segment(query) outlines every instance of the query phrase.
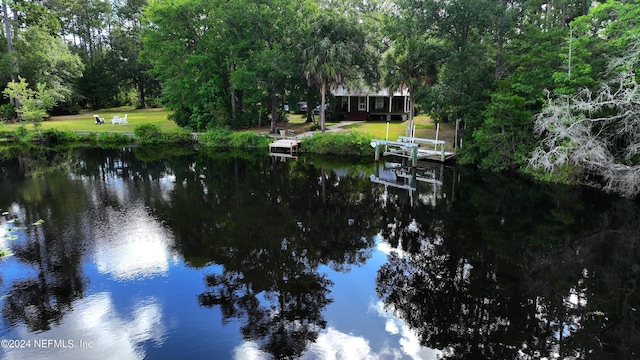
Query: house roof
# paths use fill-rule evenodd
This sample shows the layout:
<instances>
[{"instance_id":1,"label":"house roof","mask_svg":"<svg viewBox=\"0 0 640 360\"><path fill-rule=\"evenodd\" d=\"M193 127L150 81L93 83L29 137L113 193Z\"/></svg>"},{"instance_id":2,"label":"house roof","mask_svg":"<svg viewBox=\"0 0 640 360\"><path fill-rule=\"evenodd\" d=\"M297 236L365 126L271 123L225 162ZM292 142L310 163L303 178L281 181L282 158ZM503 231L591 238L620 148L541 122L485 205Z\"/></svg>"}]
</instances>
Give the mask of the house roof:
<instances>
[{"instance_id":1,"label":"house roof","mask_svg":"<svg viewBox=\"0 0 640 360\"><path fill-rule=\"evenodd\" d=\"M378 90L366 87L352 88L347 88L341 85L336 88L331 90L331 94L334 96L373 96L388 97L389 95L388 89L385 88ZM394 91L392 96L408 96L409 94L406 87L402 87L401 91Z\"/></svg>"}]
</instances>

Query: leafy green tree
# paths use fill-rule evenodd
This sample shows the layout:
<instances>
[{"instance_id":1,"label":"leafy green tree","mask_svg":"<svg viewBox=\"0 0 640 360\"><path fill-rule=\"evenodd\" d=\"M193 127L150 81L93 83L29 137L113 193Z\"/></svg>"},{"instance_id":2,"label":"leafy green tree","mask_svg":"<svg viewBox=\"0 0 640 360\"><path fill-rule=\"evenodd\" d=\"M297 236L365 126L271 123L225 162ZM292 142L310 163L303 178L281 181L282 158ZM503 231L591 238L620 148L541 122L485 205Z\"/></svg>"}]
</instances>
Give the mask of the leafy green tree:
<instances>
[{"instance_id":1,"label":"leafy green tree","mask_svg":"<svg viewBox=\"0 0 640 360\"><path fill-rule=\"evenodd\" d=\"M435 83L439 66L439 62L442 57L442 46L437 41L430 39L412 39L405 43L399 42L395 44L395 47L386 52L381 65L382 79L382 85L389 90L389 97L394 91L405 89L409 92L410 108L410 125L409 130L413 129L413 118L415 111L415 95L420 87L431 85Z\"/></svg>"},{"instance_id":2,"label":"leafy green tree","mask_svg":"<svg viewBox=\"0 0 640 360\"><path fill-rule=\"evenodd\" d=\"M46 88L45 84L37 83L37 90L31 89L24 78L19 77L19 82L10 82L2 93L7 97L15 98L19 105L16 109L20 119L24 121L32 122L35 128L39 130L41 125L41 121L48 116L47 110L52 108L56 103L54 91Z\"/></svg>"},{"instance_id":3,"label":"leafy green tree","mask_svg":"<svg viewBox=\"0 0 640 360\"><path fill-rule=\"evenodd\" d=\"M321 130L325 131L325 108L327 92L332 88L341 85L348 85L356 81L372 82L377 76L377 71L372 70L372 66L377 66L378 56L368 44L368 39L362 28L353 23L353 19L349 19L339 14L327 11L319 14L315 20L313 29L308 37L308 44L302 52L303 64L302 69L308 84L319 87L321 97L319 125Z\"/></svg>"},{"instance_id":4,"label":"leafy green tree","mask_svg":"<svg viewBox=\"0 0 640 360\"><path fill-rule=\"evenodd\" d=\"M96 59L93 63L89 63L85 69L82 77L77 80L76 85L82 97L85 106L94 109L98 109L113 106L122 105L116 101L119 91L118 85L119 77L115 70L119 69L112 62L110 57L104 58Z\"/></svg>"},{"instance_id":5,"label":"leafy green tree","mask_svg":"<svg viewBox=\"0 0 640 360\"><path fill-rule=\"evenodd\" d=\"M117 18L119 21L119 26L115 26L110 33L110 40L111 50L109 54L118 64L119 83L125 89L135 89L137 94L136 107L142 108L146 107L149 98L155 98L159 96L159 83L149 73L151 66L150 62L141 56L143 48L142 37L142 24L141 19L143 6L146 4L146 0L128 0L124 4L117 8Z\"/></svg>"},{"instance_id":6,"label":"leafy green tree","mask_svg":"<svg viewBox=\"0 0 640 360\"><path fill-rule=\"evenodd\" d=\"M504 72L501 79L494 84L496 88L491 94L485 110L482 114L481 122L472 129L470 141L465 141L465 151L461 157L462 162L478 164L481 168L494 171L511 170L525 166L528 156L539 140L533 135L535 115L542 108L545 99L543 93L544 89L555 89L557 84L552 75L563 68L562 58L558 55L561 51L561 42L557 40L564 31L559 29L546 31L530 29L526 34L505 46L504 63Z\"/></svg>"},{"instance_id":7,"label":"leafy green tree","mask_svg":"<svg viewBox=\"0 0 640 360\"><path fill-rule=\"evenodd\" d=\"M154 26L146 28L143 39L144 55L154 64L151 73L163 84L163 100L167 108L175 110L174 118L179 125L200 131L213 126L224 126L229 124L229 120L225 90L227 86L228 72L224 39L224 23L220 23L215 15L222 12L221 4L198 0L174 0L165 2L151 1L145 11L146 22Z\"/></svg>"},{"instance_id":8,"label":"leafy green tree","mask_svg":"<svg viewBox=\"0 0 640 360\"><path fill-rule=\"evenodd\" d=\"M21 32L15 43L19 74L31 84L43 83L55 94L57 101L70 100L74 90L73 86L76 79L82 75L83 65L77 55L72 54L62 39L51 35L48 30L38 26L32 26Z\"/></svg>"}]
</instances>

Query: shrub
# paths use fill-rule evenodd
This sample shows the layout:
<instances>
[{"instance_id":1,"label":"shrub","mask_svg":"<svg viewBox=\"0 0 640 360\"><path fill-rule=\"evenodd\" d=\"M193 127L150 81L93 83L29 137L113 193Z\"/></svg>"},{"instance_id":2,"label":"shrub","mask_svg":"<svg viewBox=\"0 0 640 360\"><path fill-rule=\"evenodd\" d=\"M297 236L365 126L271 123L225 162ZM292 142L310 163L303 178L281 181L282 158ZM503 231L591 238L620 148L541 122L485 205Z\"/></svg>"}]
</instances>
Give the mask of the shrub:
<instances>
[{"instance_id":1,"label":"shrub","mask_svg":"<svg viewBox=\"0 0 640 360\"><path fill-rule=\"evenodd\" d=\"M3 130L1 131L0 132L0 142L14 142L19 140L19 138L16 131L9 131Z\"/></svg>"},{"instance_id":2,"label":"shrub","mask_svg":"<svg viewBox=\"0 0 640 360\"><path fill-rule=\"evenodd\" d=\"M161 142L165 143L180 144L185 144L195 142L190 132L182 131L173 131L166 133L162 133L161 138Z\"/></svg>"},{"instance_id":3,"label":"shrub","mask_svg":"<svg viewBox=\"0 0 640 360\"><path fill-rule=\"evenodd\" d=\"M81 135L71 131L64 131L53 129L48 129L41 132L40 137L40 141L50 144L58 144L66 142L71 142L78 141L82 138Z\"/></svg>"},{"instance_id":4,"label":"shrub","mask_svg":"<svg viewBox=\"0 0 640 360\"><path fill-rule=\"evenodd\" d=\"M249 131L239 132L234 132L227 128L218 128L216 129L207 131L207 132L199 136L200 143L206 146L217 147L248 148L256 148L261 147L266 148L270 141L269 137Z\"/></svg>"},{"instance_id":5,"label":"shrub","mask_svg":"<svg viewBox=\"0 0 640 360\"><path fill-rule=\"evenodd\" d=\"M150 140L159 138L161 134L160 128L154 124L143 124L135 127L134 132L135 136L143 142Z\"/></svg>"},{"instance_id":6,"label":"shrub","mask_svg":"<svg viewBox=\"0 0 640 360\"><path fill-rule=\"evenodd\" d=\"M325 154L351 156L355 157L368 156L372 150L370 146L371 139L370 135L353 132L343 134L329 133L315 134L313 137L305 138L301 145L301 151L319 154Z\"/></svg>"},{"instance_id":7,"label":"shrub","mask_svg":"<svg viewBox=\"0 0 640 360\"><path fill-rule=\"evenodd\" d=\"M24 125L22 125L16 130L16 134L19 139L23 141L28 140L32 137L33 137L33 132L29 132Z\"/></svg>"},{"instance_id":8,"label":"shrub","mask_svg":"<svg viewBox=\"0 0 640 360\"><path fill-rule=\"evenodd\" d=\"M106 133L99 133L97 139L98 142L105 143L129 143L133 141L133 138L129 136L123 134L117 133L110 133L104 132Z\"/></svg>"},{"instance_id":9,"label":"shrub","mask_svg":"<svg viewBox=\"0 0 640 360\"><path fill-rule=\"evenodd\" d=\"M15 106L11 104L2 104L4 105L0 105L0 122L6 122L13 121L17 118L16 110Z\"/></svg>"},{"instance_id":10,"label":"shrub","mask_svg":"<svg viewBox=\"0 0 640 360\"><path fill-rule=\"evenodd\" d=\"M144 124L135 126L134 133L138 140L142 144L147 144L162 143L162 134L159 127L154 124Z\"/></svg>"},{"instance_id":11,"label":"shrub","mask_svg":"<svg viewBox=\"0 0 640 360\"><path fill-rule=\"evenodd\" d=\"M150 144L173 143L190 143L194 141L190 133L185 131L175 131L167 133L163 133L157 125L153 124L144 124L137 126L133 131L141 144Z\"/></svg>"},{"instance_id":12,"label":"shrub","mask_svg":"<svg viewBox=\"0 0 640 360\"><path fill-rule=\"evenodd\" d=\"M168 119L175 122L177 125L184 128L189 126L190 120L192 113L189 109L183 108L181 108L176 110L168 116Z\"/></svg>"},{"instance_id":13,"label":"shrub","mask_svg":"<svg viewBox=\"0 0 640 360\"><path fill-rule=\"evenodd\" d=\"M218 128L210 130L203 134L199 137L201 144L206 146L225 147L229 146L229 142L232 132L229 128Z\"/></svg>"},{"instance_id":14,"label":"shrub","mask_svg":"<svg viewBox=\"0 0 640 360\"><path fill-rule=\"evenodd\" d=\"M261 135L248 131L240 132L231 133L228 143L230 147L244 148L249 147L265 147L269 144L270 140L268 137Z\"/></svg>"}]
</instances>

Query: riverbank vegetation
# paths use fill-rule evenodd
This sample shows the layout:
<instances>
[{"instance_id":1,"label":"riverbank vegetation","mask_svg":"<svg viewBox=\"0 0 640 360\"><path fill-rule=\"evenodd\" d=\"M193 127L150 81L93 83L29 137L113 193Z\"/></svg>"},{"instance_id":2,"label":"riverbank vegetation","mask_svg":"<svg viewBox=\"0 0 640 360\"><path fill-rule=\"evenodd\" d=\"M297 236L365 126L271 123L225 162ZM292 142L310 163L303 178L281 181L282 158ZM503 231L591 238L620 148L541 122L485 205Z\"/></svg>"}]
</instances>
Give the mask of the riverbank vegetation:
<instances>
[{"instance_id":1,"label":"riverbank vegetation","mask_svg":"<svg viewBox=\"0 0 640 360\"><path fill-rule=\"evenodd\" d=\"M167 116L156 124L163 135L172 127L185 129L172 134L172 141L186 140L186 133L213 131L212 139L228 129L239 131L266 127L271 134L284 127L299 102L306 101L305 123L321 130L334 119L322 106L314 117L315 105L327 103L329 111L338 105L329 93L338 86L385 91L410 89L410 106L452 132L459 120L458 138L464 143L457 160L493 171L526 171L534 173L571 174L576 182L594 175L605 179L607 188L618 192L619 178L625 178L622 193L633 197L640 189L636 181L640 157L636 156L638 100L635 79L640 54L637 50L640 8L637 1L428 0L422 1L302 0L218 1L184 0L125 2L101 0L72 2L6 2L0 54L0 84L6 96L0 107L0 119L6 122L36 114L30 121L40 130L68 130L54 119L39 121L44 108L51 115L79 114L87 108L108 120L111 114L100 109L127 107L140 109L164 107ZM16 87L24 81L36 95L40 88L47 99L23 98L38 112L16 107ZM133 133L142 118L132 113L128 124L120 124L114 132ZM256 144L263 141L242 133L230 143L246 142ZM140 116L155 116L151 110Z\"/></svg>"}]
</instances>

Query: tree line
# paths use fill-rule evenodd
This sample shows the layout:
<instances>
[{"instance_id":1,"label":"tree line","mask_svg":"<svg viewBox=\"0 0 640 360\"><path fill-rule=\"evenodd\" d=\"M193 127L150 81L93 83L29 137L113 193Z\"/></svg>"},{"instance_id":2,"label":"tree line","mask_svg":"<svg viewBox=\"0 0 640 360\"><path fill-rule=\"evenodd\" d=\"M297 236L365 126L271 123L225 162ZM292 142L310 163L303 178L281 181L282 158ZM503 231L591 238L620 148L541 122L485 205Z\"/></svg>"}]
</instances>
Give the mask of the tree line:
<instances>
[{"instance_id":1,"label":"tree line","mask_svg":"<svg viewBox=\"0 0 640 360\"><path fill-rule=\"evenodd\" d=\"M597 160L597 154L567 156L591 138L611 144L606 150L609 164L631 166L638 161L636 154L627 156L633 126L605 126L603 122L591 121L592 127L569 135L556 131L576 119L614 117L622 107L579 107L567 99L584 99L585 90L594 93L616 79L628 91L628 81L620 80L620 74L636 74L638 53L628 50L638 43L639 1L590 0L366 0L337 1L333 0L118 0L47 1L3 0L4 39L0 48L0 80L3 84L23 78L34 90L40 82L55 93L57 106L51 111L61 113L123 105L163 106L173 111L172 119L179 125L197 131L220 127L243 128L271 123L272 132L285 104L307 101L309 105L325 104L331 88L339 85L385 89L409 88L413 106L440 122L460 120L464 134L460 160L493 170L519 169L529 165L572 173L587 168L598 173L601 169L584 165ZM635 111L637 96L632 91L626 108ZM319 127L324 127L324 106L320 107ZM560 106L560 113L547 116L552 107Z\"/></svg>"}]
</instances>

